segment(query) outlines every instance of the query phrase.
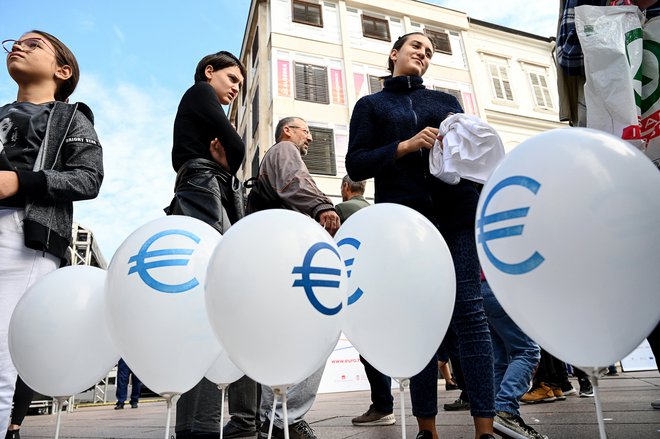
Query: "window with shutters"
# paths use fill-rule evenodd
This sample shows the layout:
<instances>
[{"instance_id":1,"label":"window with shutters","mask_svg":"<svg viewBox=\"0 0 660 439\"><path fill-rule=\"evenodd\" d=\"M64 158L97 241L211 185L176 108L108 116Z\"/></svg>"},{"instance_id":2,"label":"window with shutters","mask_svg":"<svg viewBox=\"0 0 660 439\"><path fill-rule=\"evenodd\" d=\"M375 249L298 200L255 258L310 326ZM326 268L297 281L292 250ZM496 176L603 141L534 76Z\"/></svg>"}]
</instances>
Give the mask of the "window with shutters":
<instances>
[{"instance_id":1,"label":"window with shutters","mask_svg":"<svg viewBox=\"0 0 660 439\"><path fill-rule=\"evenodd\" d=\"M380 76L368 75L369 87L370 93L375 93L381 91L383 88L383 81Z\"/></svg>"},{"instance_id":2,"label":"window with shutters","mask_svg":"<svg viewBox=\"0 0 660 439\"><path fill-rule=\"evenodd\" d=\"M322 9L321 5L299 0L292 0L292 21L298 23L320 27L323 27Z\"/></svg>"},{"instance_id":3,"label":"window with shutters","mask_svg":"<svg viewBox=\"0 0 660 439\"><path fill-rule=\"evenodd\" d=\"M439 87L435 86L434 89L442 92L447 93L455 97L458 101L462 109L464 106L462 96L460 90L452 89L443 87Z\"/></svg>"},{"instance_id":4,"label":"window with shutters","mask_svg":"<svg viewBox=\"0 0 660 439\"><path fill-rule=\"evenodd\" d=\"M251 110L252 114L252 136L254 137L258 126L259 120L259 87L256 87L252 101L252 106Z\"/></svg>"},{"instance_id":5,"label":"window with shutters","mask_svg":"<svg viewBox=\"0 0 660 439\"><path fill-rule=\"evenodd\" d=\"M425 29L425 33L430 40L433 44L435 52L447 54L451 55L452 53L451 45L448 32L441 32Z\"/></svg>"},{"instance_id":6,"label":"window with shutters","mask_svg":"<svg viewBox=\"0 0 660 439\"><path fill-rule=\"evenodd\" d=\"M328 83L327 68L310 64L295 63L295 99L305 101L325 104L329 104L329 96Z\"/></svg>"},{"instance_id":7,"label":"window with shutters","mask_svg":"<svg viewBox=\"0 0 660 439\"><path fill-rule=\"evenodd\" d=\"M502 100L513 102L514 100L511 85L509 79L508 69L506 65L494 62L488 62L488 68L493 92L495 98Z\"/></svg>"},{"instance_id":8,"label":"window with shutters","mask_svg":"<svg viewBox=\"0 0 660 439\"><path fill-rule=\"evenodd\" d=\"M387 41L391 41L390 34L389 24L388 20L369 16L362 14L362 24L363 36L376 39Z\"/></svg>"},{"instance_id":9,"label":"window with shutters","mask_svg":"<svg viewBox=\"0 0 660 439\"><path fill-rule=\"evenodd\" d=\"M333 129L313 127L310 126L309 129L313 139L307 154L303 156L303 160L308 168L309 172L313 174L330 175L337 175L335 153L334 136Z\"/></svg>"},{"instance_id":10,"label":"window with shutters","mask_svg":"<svg viewBox=\"0 0 660 439\"><path fill-rule=\"evenodd\" d=\"M548 109L552 109L553 107L552 101L549 89L545 75L540 74L536 72L529 72L529 78L535 102L537 107Z\"/></svg>"}]
</instances>

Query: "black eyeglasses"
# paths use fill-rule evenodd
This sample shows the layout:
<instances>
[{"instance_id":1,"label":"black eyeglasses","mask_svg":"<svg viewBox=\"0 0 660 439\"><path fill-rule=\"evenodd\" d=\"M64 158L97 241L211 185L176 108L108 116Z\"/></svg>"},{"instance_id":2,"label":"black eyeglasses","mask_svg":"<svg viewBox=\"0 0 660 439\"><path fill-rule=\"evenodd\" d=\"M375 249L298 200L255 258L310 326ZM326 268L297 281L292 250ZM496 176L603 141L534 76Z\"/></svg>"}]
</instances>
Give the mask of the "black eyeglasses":
<instances>
[{"instance_id":1,"label":"black eyeglasses","mask_svg":"<svg viewBox=\"0 0 660 439\"><path fill-rule=\"evenodd\" d=\"M23 40L18 40L10 39L2 41L2 45L4 49L7 53L11 53L17 45L21 47L24 52L33 52L36 48L41 47L41 48L46 47L55 55L56 55L54 51L48 46L47 46L42 38L27 38Z\"/></svg>"},{"instance_id":2,"label":"black eyeglasses","mask_svg":"<svg viewBox=\"0 0 660 439\"><path fill-rule=\"evenodd\" d=\"M287 126L290 128L297 129L301 129L301 130L304 134L308 136L310 135L310 131L306 129L302 129L301 127L297 126Z\"/></svg>"}]
</instances>

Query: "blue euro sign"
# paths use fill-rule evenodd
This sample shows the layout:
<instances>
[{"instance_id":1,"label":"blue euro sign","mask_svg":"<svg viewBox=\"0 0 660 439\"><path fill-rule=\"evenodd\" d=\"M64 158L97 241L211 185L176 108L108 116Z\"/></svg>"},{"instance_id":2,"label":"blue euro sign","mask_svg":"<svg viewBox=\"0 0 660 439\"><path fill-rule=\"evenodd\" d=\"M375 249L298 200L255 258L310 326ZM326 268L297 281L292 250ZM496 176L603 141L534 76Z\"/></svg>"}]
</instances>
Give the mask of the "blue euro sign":
<instances>
[{"instance_id":1,"label":"blue euro sign","mask_svg":"<svg viewBox=\"0 0 660 439\"><path fill-rule=\"evenodd\" d=\"M129 263L136 263L128 271L128 275L137 272L144 283L155 290L166 293L183 293L199 285L199 281L194 277L185 283L173 285L163 283L156 280L150 275L148 271L153 268L176 266L187 266L190 260L189 258L181 259L162 259L151 262L144 261L149 258L177 255L191 256L194 251L193 249L166 249L149 251L150 246L162 237L173 235L178 235L186 237L190 239L197 244L200 242L200 238L193 234L185 230L172 229L159 232L151 237L143 244L138 253L129 259Z\"/></svg>"},{"instance_id":2,"label":"blue euro sign","mask_svg":"<svg viewBox=\"0 0 660 439\"><path fill-rule=\"evenodd\" d=\"M536 251L530 257L523 261L518 263L506 263L496 258L486 243L490 240L506 238L523 234L524 225L519 225L504 227L488 231L484 231L484 227L489 224L519 218L524 218L528 215L529 207L524 207L495 213L488 215L485 214L489 203L494 195L501 190L510 186L520 186L525 188L536 195L542 184L531 178L523 176L513 176L505 179L498 183L491 191L486 198L482 206L480 219L476 222L479 232L478 239L478 243L482 245L485 253L489 260L496 268L505 273L515 275L526 274L536 268L546 259Z\"/></svg>"},{"instance_id":3,"label":"blue euro sign","mask_svg":"<svg viewBox=\"0 0 660 439\"><path fill-rule=\"evenodd\" d=\"M341 276L341 270L336 268L311 266L315 254L322 250L329 250L337 256L341 261L341 257L333 246L325 242L318 242L311 247L307 252L304 258L302 266L297 266L293 268L292 274L300 274L301 278L294 281L293 287L303 287L308 299L315 309L321 313L330 316L338 313L342 307L341 302L335 308L330 308L323 305L318 299L314 291L314 287L339 288L340 284L340 280L315 279L311 279L312 274L318 275Z\"/></svg>"},{"instance_id":4,"label":"blue euro sign","mask_svg":"<svg viewBox=\"0 0 660 439\"><path fill-rule=\"evenodd\" d=\"M339 248L343 245L349 245L358 250L361 244L357 239L349 237L340 240L337 244ZM355 291L349 296L347 301L347 305L351 305L361 298L363 294L363 290L361 288L357 287ZM347 269L347 277L350 278L352 272L350 268L354 262L354 258L350 258L343 261Z\"/></svg>"}]
</instances>

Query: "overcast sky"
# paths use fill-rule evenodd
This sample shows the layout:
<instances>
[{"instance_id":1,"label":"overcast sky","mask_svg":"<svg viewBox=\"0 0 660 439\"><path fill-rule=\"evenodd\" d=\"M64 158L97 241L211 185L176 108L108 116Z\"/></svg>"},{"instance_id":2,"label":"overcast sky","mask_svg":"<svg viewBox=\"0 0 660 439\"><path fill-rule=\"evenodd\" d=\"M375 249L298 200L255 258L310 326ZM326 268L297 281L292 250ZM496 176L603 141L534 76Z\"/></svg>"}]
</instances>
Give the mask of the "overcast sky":
<instances>
[{"instance_id":1,"label":"overcast sky","mask_svg":"<svg viewBox=\"0 0 660 439\"><path fill-rule=\"evenodd\" d=\"M203 55L220 50L228 50L239 55L250 0L161 0L157 1L115 0L70 0L63 2L40 0L27 2L4 0L0 17L0 40L18 37L31 29L40 29L54 34L73 50L81 67L81 81L70 101L85 101L95 113L95 125L104 149L105 177L100 196L94 200L75 203L75 220L94 232L105 258L109 261L117 248L128 235L143 224L164 214L162 208L170 203L175 175L170 163L172 125L180 97L193 81L194 68ZM544 36L555 35L559 0L511 0L504 2L488 0L446 0L429 2L467 13L470 17ZM16 86L4 68L0 72L0 106L16 99Z\"/></svg>"}]
</instances>

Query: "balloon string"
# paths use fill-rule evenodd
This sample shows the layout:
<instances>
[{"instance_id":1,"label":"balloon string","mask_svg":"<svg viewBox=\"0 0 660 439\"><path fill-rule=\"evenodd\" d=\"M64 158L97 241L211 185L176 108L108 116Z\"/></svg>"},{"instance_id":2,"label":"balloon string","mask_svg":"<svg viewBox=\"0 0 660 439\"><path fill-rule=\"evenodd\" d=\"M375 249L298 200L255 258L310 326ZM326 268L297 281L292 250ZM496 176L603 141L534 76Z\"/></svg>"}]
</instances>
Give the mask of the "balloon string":
<instances>
[{"instance_id":1,"label":"balloon string","mask_svg":"<svg viewBox=\"0 0 660 439\"><path fill-rule=\"evenodd\" d=\"M272 410L270 418L270 422L268 432L268 439L271 439L272 437L273 426L277 401L277 396L276 392L273 392L274 397L273 401Z\"/></svg>"},{"instance_id":2,"label":"balloon string","mask_svg":"<svg viewBox=\"0 0 660 439\"><path fill-rule=\"evenodd\" d=\"M171 397L167 397L166 399L167 405L166 427L165 434L165 439L169 439L169 433L171 421L171 410L172 404Z\"/></svg>"},{"instance_id":3,"label":"balloon string","mask_svg":"<svg viewBox=\"0 0 660 439\"><path fill-rule=\"evenodd\" d=\"M594 393L594 399L598 424L600 439L606 439L607 437L605 429L605 425L604 420L600 398L600 392L598 384L598 372L597 368L593 368L591 371L592 384Z\"/></svg>"},{"instance_id":4,"label":"balloon string","mask_svg":"<svg viewBox=\"0 0 660 439\"><path fill-rule=\"evenodd\" d=\"M400 404L401 420L402 439L406 439L406 433L405 410L405 388L409 386L409 379L406 378L399 381Z\"/></svg>"},{"instance_id":5,"label":"balloon string","mask_svg":"<svg viewBox=\"0 0 660 439\"><path fill-rule=\"evenodd\" d=\"M223 439L223 435L224 415L225 393L225 386L219 384L218 387L221 391L221 406L220 427L220 439Z\"/></svg>"},{"instance_id":6,"label":"balloon string","mask_svg":"<svg viewBox=\"0 0 660 439\"><path fill-rule=\"evenodd\" d=\"M282 395L283 406L284 424L284 433L285 439L289 439L288 417L287 408L287 394L286 390L285 390Z\"/></svg>"},{"instance_id":7,"label":"balloon string","mask_svg":"<svg viewBox=\"0 0 660 439\"><path fill-rule=\"evenodd\" d=\"M56 427L54 439L58 439L59 437L60 428L61 422L61 414L62 412L64 399L62 398L57 398L58 406L58 410L56 423Z\"/></svg>"}]
</instances>

